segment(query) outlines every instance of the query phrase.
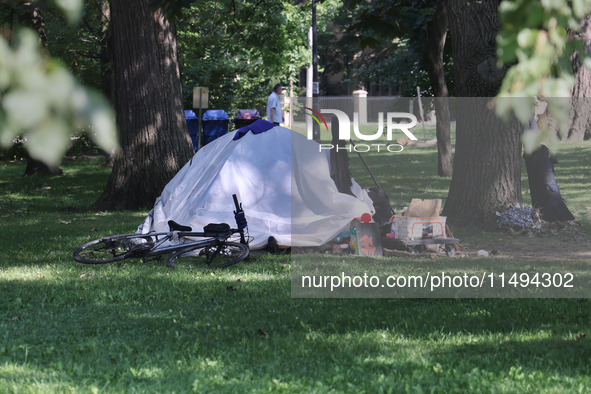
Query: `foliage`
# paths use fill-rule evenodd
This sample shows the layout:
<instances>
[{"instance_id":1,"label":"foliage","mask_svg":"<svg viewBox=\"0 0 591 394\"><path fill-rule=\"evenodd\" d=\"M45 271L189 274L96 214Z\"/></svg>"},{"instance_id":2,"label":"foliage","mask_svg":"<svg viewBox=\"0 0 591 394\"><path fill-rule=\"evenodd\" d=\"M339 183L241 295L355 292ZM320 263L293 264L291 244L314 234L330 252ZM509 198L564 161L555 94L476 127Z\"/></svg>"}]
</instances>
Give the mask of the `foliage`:
<instances>
[{"instance_id":1,"label":"foliage","mask_svg":"<svg viewBox=\"0 0 591 394\"><path fill-rule=\"evenodd\" d=\"M31 157L42 161L49 165L58 165L69 144L69 136L76 129L91 127L91 134L96 142L105 149L112 150L116 148L116 143L112 111L101 96L83 87L60 62L42 55L37 34L25 28L18 34L18 43L13 50L4 39L0 37L0 101L0 146L10 147L18 135L27 141L25 145ZM69 18L76 18L80 8L71 1L57 1L58 5L67 5L65 12Z\"/></svg>"},{"instance_id":2,"label":"foliage","mask_svg":"<svg viewBox=\"0 0 591 394\"><path fill-rule=\"evenodd\" d=\"M350 0L345 3L349 8L358 10L358 14L352 29L363 33L360 43L360 47L376 47L381 45L381 39L387 38L404 36L410 33L411 29L409 25L409 16L415 11L412 2L404 0L398 1L393 1L381 0L369 2L365 2L361 0Z\"/></svg>"},{"instance_id":3,"label":"foliage","mask_svg":"<svg viewBox=\"0 0 591 394\"><path fill-rule=\"evenodd\" d=\"M534 103L533 99L523 101L522 97L546 96L548 103L548 109L556 117L561 135L567 132L570 108L568 101L558 98L570 97L570 93L575 81L571 61L575 51L586 67L591 67L591 59L584 53L582 41L574 36L573 32L580 30L580 21L588 15L591 8L591 0L578 0L574 1L558 0L539 1L535 0L505 0L500 4L499 11L501 27L497 37L499 65L514 64L509 70L503 81L496 107L498 113L505 116L512 111L526 125L532 117ZM531 150L536 147L541 139L550 136L546 133L525 133L524 140L527 149Z\"/></svg>"},{"instance_id":4,"label":"foliage","mask_svg":"<svg viewBox=\"0 0 591 394\"><path fill-rule=\"evenodd\" d=\"M347 88L345 94L350 94L361 82L357 76L356 70L367 60L359 46L360 39L354 32L350 32L349 28L355 19L355 11L345 7L339 0L327 0L317 5L317 40L319 59L324 68L319 70L319 76L327 76L342 73L344 77L343 82ZM325 88L325 84L320 83L320 93L324 95L328 94Z\"/></svg>"},{"instance_id":5,"label":"foliage","mask_svg":"<svg viewBox=\"0 0 591 394\"><path fill-rule=\"evenodd\" d=\"M4 91L0 113L0 144L5 147L11 146L16 136L23 135L27 141L25 145L31 157L43 161L49 165L58 165L69 144L69 135L76 129L91 126L91 134L97 143L105 149L111 150L116 147L112 111L99 95L86 89L62 66L55 60L42 57L38 43L37 34L28 30L23 30L19 36L20 43L13 51L4 40L0 40L0 90Z\"/></svg>"},{"instance_id":6,"label":"foliage","mask_svg":"<svg viewBox=\"0 0 591 394\"><path fill-rule=\"evenodd\" d=\"M272 85L278 82L288 83L296 80L300 65L309 63L309 53L305 50L307 46L306 13L303 6L295 6L287 2L242 0L207 1L190 7L177 22L180 61L183 83L184 101L186 108L190 108L192 102L191 95L194 86L207 86L210 90L210 108L221 108L231 112L241 108L257 108L260 112L264 107Z\"/></svg>"},{"instance_id":7,"label":"foliage","mask_svg":"<svg viewBox=\"0 0 591 394\"><path fill-rule=\"evenodd\" d=\"M79 0L53 0L50 2L38 0L28 1L30 0L5 0L1 3L14 9L18 8L31 10L37 7L45 9L54 5L60 9L70 22L74 22L78 20L82 12L83 2Z\"/></svg>"},{"instance_id":8,"label":"foliage","mask_svg":"<svg viewBox=\"0 0 591 394\"><path fill-rule=\"evenodd\" d=\"M394 85L402 87L401 95L404 97L412 97L416 96L416 87L420 86L422 96L433 96L429 76L425 64L421 55L411 49L408 40L397 40L399 44L396 49L388 58L382 59L371 59L358 70L358 75L359 79L367 82L379 81L382 85ZM446 72L453 72L449 63L447 63Z\"/></svg>"},{"instance_id":9,"label":"foliage","mask_svg":"<svg viewBox=\"0 0 591 394\"><path fill-rule=\"evenodd\" d=\"M360 48L372 47L377 55L370 58L359 67L359 79L365 82L379 83L385 85L393 84L402 87L402 97L416 97L416 86L420 87L422 96L433 96L428 74L427 53L429 27L435 12L437 2L433 0L425 1L413 0L360 2L355 0L347 2L349 9L355 10L355 18L349 27L349 33L356 36ZM444 64L446 79L451 96L454 92L453 77L453 63L451 57L451 45L446 45L444 55Z\"/></svg>"},{"instance_id":10,"label":"foliage","mask_svg":"<svg viewBox=\"0 0 591 394\"><path fill-rule=\"evenodd\" d=\"M48 8L44 10L49 53L54 57L59 58L71 71L81 83L96 89L101 89L101 66L100 62L101 50L100 46L108 21L102 21L103 16L100 4L106 0L87 0L83 7L80 20L75 23L69 23L56 8ZM112 63L107 66L112 67Z\"/></svg>"}]
</instances>

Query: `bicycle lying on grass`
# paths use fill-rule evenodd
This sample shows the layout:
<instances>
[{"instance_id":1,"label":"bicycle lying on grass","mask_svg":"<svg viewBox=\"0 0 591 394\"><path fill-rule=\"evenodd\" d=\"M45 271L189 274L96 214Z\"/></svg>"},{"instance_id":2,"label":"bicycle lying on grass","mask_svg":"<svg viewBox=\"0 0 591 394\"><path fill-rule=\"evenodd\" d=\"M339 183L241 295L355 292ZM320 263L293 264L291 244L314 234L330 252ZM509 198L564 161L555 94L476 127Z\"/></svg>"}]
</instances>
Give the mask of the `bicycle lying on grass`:
<instances>
[{"instance_id":1,"label":"bicycle lying on grass","mask_svg":"<svg viewBox=\"0 0 591 394\"><path fill-rule=\"evenodd\" d=\"M131 258L141 258L145 260L166 254L171 253L167 261L167 266L173 268L202 269L211 269L227 267L246 259L249 255L248 243L245 234L247 223L242 206L238 201L237 196L233 195L234 202L236 209L234 213L237 229L231 229L227 223L215 223L206 225L203 232L193 232L191 227L177 224L173 221L168 221L170 232L152 232L145 234L123 234L104 237L87 243L74 251L73 258L78 262L86 264L103 264ZM240 243L227 240L234 234L240 234ZM192 238L206 238L196 241Z\"/></svg>"}]
</instances>

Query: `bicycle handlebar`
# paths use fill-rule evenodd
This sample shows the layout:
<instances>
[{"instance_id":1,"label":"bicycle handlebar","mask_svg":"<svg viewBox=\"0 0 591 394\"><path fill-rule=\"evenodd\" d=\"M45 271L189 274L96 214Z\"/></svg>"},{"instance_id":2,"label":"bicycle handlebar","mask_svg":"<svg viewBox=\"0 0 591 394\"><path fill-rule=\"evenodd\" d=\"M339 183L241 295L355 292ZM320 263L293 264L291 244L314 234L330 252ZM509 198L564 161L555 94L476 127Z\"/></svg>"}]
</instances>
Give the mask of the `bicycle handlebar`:
<instances>
[{"instance_id":1,"label":"bicycle handlebar","mask_svg":"<svg viewBox=\"0 0 591 394\"><path fill-rule=\"evenodd\" d=\"M233 194L233 198L236 209L236 213L241 211L242 209L238 201L237 195L235 194Z\"/></svg>"},{"instance_id":2,"label":"bicycle handlebar","mask_svg":"<svg viewBox=\"0 0 591 394\"><path fill-rule=\"evenodd\" d=\"M239 202L236 194L233 194L233 198L236 209L234 212L236 223L238 227L240 235L240 242L243 244L247 244L246 239L244 235L244 230L247 226L247 221L244 212L240 203Z\"/></svg>"}]
</instances>

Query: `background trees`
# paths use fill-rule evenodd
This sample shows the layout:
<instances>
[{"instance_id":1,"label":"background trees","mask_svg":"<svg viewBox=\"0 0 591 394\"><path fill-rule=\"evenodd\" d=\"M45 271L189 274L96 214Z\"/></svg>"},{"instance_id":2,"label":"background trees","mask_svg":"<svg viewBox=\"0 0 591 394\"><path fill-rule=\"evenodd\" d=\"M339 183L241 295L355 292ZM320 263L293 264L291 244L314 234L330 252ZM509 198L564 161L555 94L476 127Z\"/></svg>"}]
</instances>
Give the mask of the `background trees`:
<instances>
[{"instance_id":1,"label":"background trees","mask_svg":"<svg viewBox=\"0 0 591 394\"><path fill-rule=\"evenodd\" d=\"M287 83L296 81L301 66L309 62L310 56L307 50L307 30L309 23L309 14L302 5L296 6L284 1L256 0L237 1L231 0L199 2L182 11L182 15L178 20L180 64L183 77L183 99L186 108L191 108L193 86L209 86L211 106L232 111L242 108L256 108L263 111L266 104L266 99L273 84L280 82Z\"/></svg>"},{"instance_id":2,"label":"background trees","mask_svg":"<svg viewBox=\"0 0 591 394\"><path fill-rule=\"evenodd\" d=\"M362 80L377 80L387 84L396 84L402 86L402 95L406 97L415 97L417 85L421 89L422 95L436 97L433 101L436 112L436 127L438 150L438 175L447 177L452 175L452 154L450 134L450 114L448 96L454 93L454 82L451 55L451 47L446 39L448 27L447 0L413 1L383 1L379 0L367 4L357 1L349 2L349 8L358 9L356 20L349 29L359 36L359 45L381 46L387 49L379 51L380 55L361 66L358 74Z\"/></svg>"},{"instance_id":3,"label":"background trees","mask_svg":"<svg viewBox=\"0 0 591 394\"><path fill-rule=\"evenodd\" d=\"M112 113L101 96L83 87L61 63L47 56L47 51L44 47L46 31L42 14L52 6L46 2L42 3L4 0L0 5L0 12L3 18L2 24L7 27L0 38L0 122L0 146L11 147L16 139L23 141L31 157L41 160L50 166L56 166L60 161L69 143L71 134L76 130L85 129L95 141L105 149L111 150L116 147L113 125L111 121ZM70 21L75 20L79 13L79 1L73 1L55 0ZM18 15L24 24L27 14L30 24L35 30L19 30Z\"/></svg>"}]
</instances>

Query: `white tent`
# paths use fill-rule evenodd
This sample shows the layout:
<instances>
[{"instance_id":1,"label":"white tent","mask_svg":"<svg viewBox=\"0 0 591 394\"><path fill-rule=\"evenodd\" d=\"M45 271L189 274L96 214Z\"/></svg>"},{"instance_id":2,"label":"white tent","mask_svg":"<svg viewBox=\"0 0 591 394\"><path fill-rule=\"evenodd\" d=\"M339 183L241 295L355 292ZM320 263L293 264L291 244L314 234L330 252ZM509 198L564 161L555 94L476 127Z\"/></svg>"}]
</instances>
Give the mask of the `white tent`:
<instances>
[{"instance_id":1,"label":"white tent","mask_svg":"<svg viewBox=\"0 0 591 394\"><path fill-rule=\"evenodd\" d=\"M153 209L137 231L144 233L151 231L168 231L168 219L192 227L194 231L200 231L209 223L228 223L233 229L236 225L233 215L234 206L232 196L236 194L242 203L248 223L249 235L253 238L249 246L254 249L265 247L270 236L274 236L280 246L319 246L330 240L354 218L366 212L373 212L373 205L366 192L353 180L352 192L358 197L340 193L330 175L329 151L319 149L319 144L292 130L277 126L258 134L249 133L234 141L235 131L223 136L200 149L169 183L157 200Z\"/></svg>"}]
</instances>

